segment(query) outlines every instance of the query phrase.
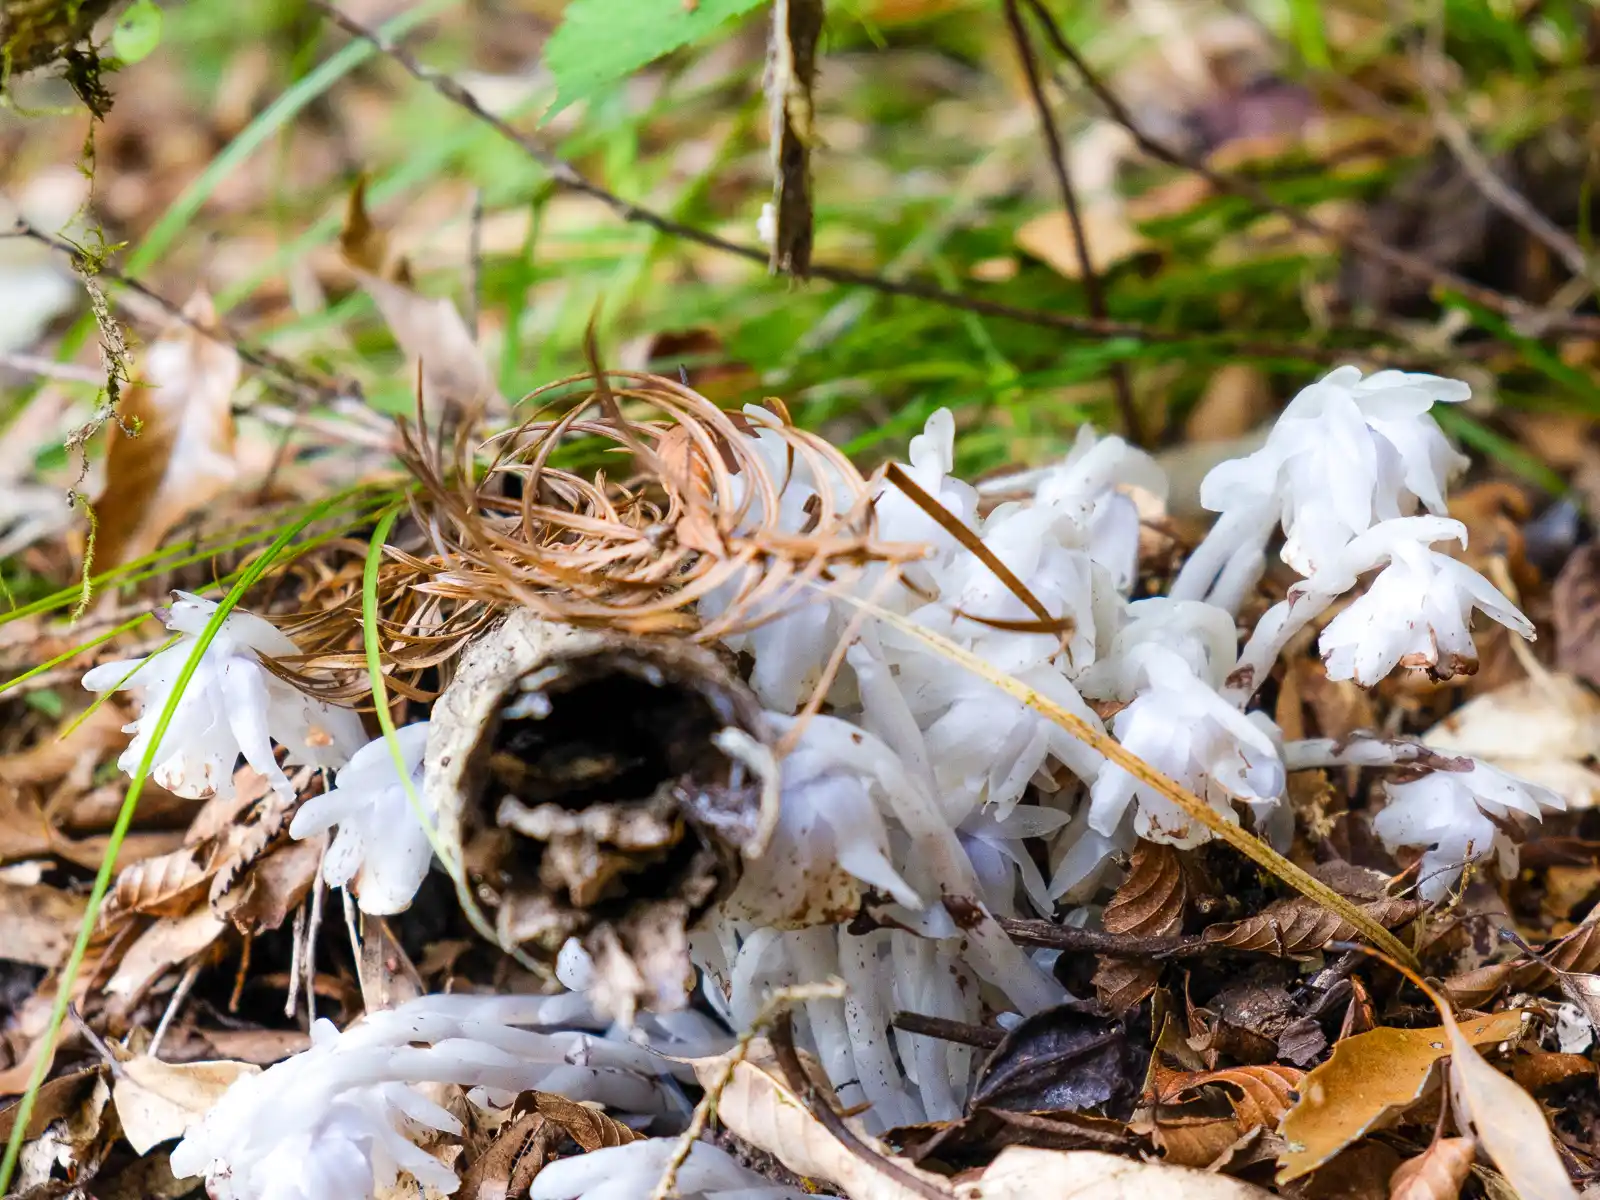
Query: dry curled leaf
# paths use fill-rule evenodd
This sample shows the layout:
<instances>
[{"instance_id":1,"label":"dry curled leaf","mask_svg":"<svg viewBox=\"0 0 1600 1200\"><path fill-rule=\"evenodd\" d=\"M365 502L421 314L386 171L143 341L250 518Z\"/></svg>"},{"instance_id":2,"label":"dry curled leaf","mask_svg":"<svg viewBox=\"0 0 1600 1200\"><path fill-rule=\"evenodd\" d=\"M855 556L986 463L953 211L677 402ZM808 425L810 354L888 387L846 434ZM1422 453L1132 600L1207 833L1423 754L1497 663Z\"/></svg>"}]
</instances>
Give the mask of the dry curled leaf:
<instances>
[{"instance_id":1,"label":"dry curled leaf","mask_svg":"<svg viewBox=\"0 0 1600 1200\"><path fill-rule=\"evenodd\" d=\"M1474 1142L1470 1137L1437 1138L1422 1154L1399 1164L1390 1180L1389 1200L1456 1200L1470 1171L1475 1153Z\"/></svg>"},{"instance_id":2,"label":"dry curled leaf","mask_svg":"<svg viewBox=\"0 0 1600 1200\"><path fill-rule=\"evenodd\" d=\"M1260 1126L1273 1131L1294 1102L1295 1093L1306 1073L1291 1067L1273 1064L1229 1067L1210 1071L1191 1072L1158 1070L1155 1082L1162 1101L1181 1099L1185 1094L1208 1085L1220 1085L1224 1087L1241 1133Z\"/></svg>"},{"instance_id":3,"label":"dry curled leaf","mask_svg":"<svg viewBox=\"0 0 1600 1200\"><path fill-rule=\"evenodd\" d=\"M1239 922L1212 926L1204 931L1204 939L1213 945L1285 956L1308 954L1322 949L1332 941L1353 941L1359 936L1355 928L1335 913L1303 895L1276 900L1260 912ZM1386 928L1395 929L1411 921L1425 906L1415 899L1385 898L1362 905L1367 914Z\"/></svg>"},{"instance_id":4,"label":"dry curled leaf","mask_svg":"<svg viewBox=\"0 0 1600 1200\"><path fill-rule=\"evenodd\" d=\"M1307 1074L1299 1086L1300 1099L1286 1115L1280 1129L1288 1144L1280 1160L1279 1183L1285 1183L1306 1174L1414 1103L1421 1096L1438 1060L1452 1052L1448 1028L1402 1029L1384 1027L1338 1041L1330 1058ZM1488 1044L1515 1038L1523 1028L1524 1012L1513 1010L1461 1023L1458 1034L1464 1044Z\"/></svg>"},{"instance_id":5,"label":"dry curled leaf","mask_svg":"<svg viewBox=\"0 0 1600 1200\"><path fill-rule=\"evenodd\" d=\"M1080 214L1088 260L1097 273L1152 250L1154 245L1134 228L1121 202L1108 200L1086 205ZM1031 219L1018 229L1015 238L1018 247L1043 262L1066 279L1079 279L1082 273L1078 242L1068 213L1061 211L1045 213Z\"/></svg>"},{"instance_id":6,"label":"dry curled leaf","mask_svg":"<svg viewBox=\"0 0 1600 1200\"><path fill-rule=\"evenodd\" d=\"M139 558L158 548L164 535L185 517L203 508L233 483L240 471L234 453L235 430L230 403L241 378L241 362L230 341L201 332L215 327L216 314L208 293L198 289L168 330L148 347L142 377L122 393L116 419L109 424L105 488L93 503L96 519L93 567L98 572Z\"/></svg>"},{"instance_id":7,"label":"dry curled leaf","mask_svg":"<svg viewBox=\"0 0 1600 1200\"><path fill-rule=\"evenodd\" d=\"M1479 1145L1523 1200L1576 1200L1577 1193L1556 1148L1554 1138L1541 1107L1527 1092L1483 1059L1462 1027L1441 1002L1439 1009L1449 1043L1451 1092L1457 1123L1471 1128Z\"/></svg>"},{"instance_id":8,"label":"dry curled leaf","mask_svg":"<svg viewBox=\"0 0 1600 1200\"><path fill-rule=\"evenodd\" d=\"M1103 915L1103 926L1110 933L1138 936L1167 936L1181 933L1189 900L1188 880L1178 851L1168 844L1140 841L1133 853L1128 877L1121 883ZM1160 981L1162 963L1147 959L1122 958L1106 955L1099 958L1093 980L1100 1002L1114 1014L1124 1013L1146 998Z\"/></svg>"},{"instance_id":9,"label":"dry curled leaf","mask_svg":"<svg viewBox=\"0 0 1600 1200\"><path fill-rule=\"evenodd\" d=\"M1188 885L1178 850L1168 844L1140 841L1132 855L1128 877L1118 888L1103 914L1103 926L1110 933L1155 937L1181 934L1188 898Z\"/></svg>"}]
</instances>

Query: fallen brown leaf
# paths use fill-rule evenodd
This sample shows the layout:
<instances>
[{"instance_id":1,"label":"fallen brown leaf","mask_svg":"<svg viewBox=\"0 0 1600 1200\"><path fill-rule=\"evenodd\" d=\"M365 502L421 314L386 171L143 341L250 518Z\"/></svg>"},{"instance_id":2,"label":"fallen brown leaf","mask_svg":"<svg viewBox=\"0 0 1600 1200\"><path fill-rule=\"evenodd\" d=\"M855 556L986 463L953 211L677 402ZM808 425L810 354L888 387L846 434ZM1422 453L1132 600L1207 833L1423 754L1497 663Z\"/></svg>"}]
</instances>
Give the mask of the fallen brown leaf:
<instances>
[{"instance_id":1,"label":"fallen brown leaf","mask_svg":"<svg viewBox=\"0 0 1600 1200\"><path fill-rule=\"evenodd\" d=\"M1203 932L1205 940L1215 945L1287 956L1306 954L1321 950L1331 942L1353 940L1358 936L1354 927L1318 903L1304 896L1293 896L1276 901L1255 915L1238 922L1210 927ZM1397 928L1412 920L1425 906L1419 901L1397 898L1386 898L1362 905L1367 914L1386 928Z\"/></svg>"},{"instance_id":2,"label":"fallen brown leaf","mask_svg":"<svg viewBox=\"0 0 1600 1200\"><path fill-rule=\"evenodd\" d=\"M894 1156L864 1133L856 1135L870 1153L891 1167L892 1171L857 1154L828 1132L778 1074L769 1046L760 1040L751 1043L747 1059L736 1063L717 1101L717 1116L734 1134L775 1156L789 1170L802 1177L827 1180L858 1200L926 1200L927 1192L900 1182L895 1173L915 1179L936 1194L947 1193L950 1185L943 1178L921 1170L906 1159ZM711 1086L726 1068L726 1059L720 1056L694 1060L693 1069L702 1086Z\"/></svg>"},{"instance_id":3,"label":"fallen brown leaf","mask_svg":"<svg viewBox=\"0 0 1600 1200\"><path fill-rule=\"evenodd\" d=\"M1280 1130L1289 1145L1280 1160L1279 1183L1285 1183L1309 1172L1420 1099L1437 1061L1453 1051L1448 1028L1402 1029L1384 1027L1338 1041L1330 1058L1307 1074L1299 1086L1300 1099L1285 1116ZM1459 1026L1458 1036L1465 1045L1501 1042L1519 1035L1525 1014L1516 1009L1492 1016L1470 1020Z\"/></svg>"},{"instance_id":4,"label":"fallen brown leaf","mask_svg":"<svg viewBox=\"0 0 1600 1200\"><path fill-rule=\"evenodd\" d=\"M1590 542L1574 551L1568 558L1556 579L1551 592L1552 620L1555 627L1556 662L1560 669L1600 687L1600 542Z\"/></svg>"},{"instance_id":5,"label":"fallen brown leaf","mask_svg":"<svg viewBox=\"0 0 1600 1200\"><path fill-rule=\"evenodd\" d=\"M1261 1126L1274 1131L1294 1101L1294 1095L1306 1073L1295 1068L1274 1064L1240 1066L1197 1072L1158 1070L1155 1075L1156 1086L1162 1102L1181 1098L1184 1094L1208 1085L1224 1085L1240 1132Z\"/></svg>"},{"instance_id":6,"label":"fallen brown leaf","mask_svg":"<svg viewBox=\"0 0 1600 1200\"><path fill-rule=\"evenodd\" d=\"M96 516L94 567L98 571L140 558L158 547L164 534L185 517L205 507L238 478L231 401L241 377L240 359L230 343L206 335L194 326L212 328L217 318L208 293L198 289L183 309L185 320L176 320L147 350L142 376L122 394L117 419L109 424L105 488L93 503Z\"/></svg>"},{"instance_id":7,"label":"fallen brown leaf","mask_svg":"<svg viewBox=\"0 0 1600 1200\"><path fill-rule=\"evenodd\" d=\"M0 882L0 958L51 968L57 967L72 944L85 908L85 899L40 883L26 885Z\"/></svg>"},{"instance_id":8,"label":"fallen brown leaf","mask_svg":"<svg viewBox=\"0 0 1600 1200\"><path fill-rule=\"evenodd\" d=\"M122 958L114 974L104 987L105 994L118 998L121 1006L131 1005L169 968L186 960L210 946L226 929L226 922L214 914L208 906L202 904L183 917L160 917L134 941Z\"/></svg>"},{"instance_id":9,"label":"fallen brown leaf","mask_svg":"<svg viewBox=\"0 0 1600 1200\"><path fill-rule=\"evenodd\" d=\"M1402 1163L1396 1169L1390 1181L1390 1200L1456 1200L1472 1166L1475 1150L1473 1140L1467 1137L1439 1138L1423 1154Z\"/></svg>"}]
</instances>

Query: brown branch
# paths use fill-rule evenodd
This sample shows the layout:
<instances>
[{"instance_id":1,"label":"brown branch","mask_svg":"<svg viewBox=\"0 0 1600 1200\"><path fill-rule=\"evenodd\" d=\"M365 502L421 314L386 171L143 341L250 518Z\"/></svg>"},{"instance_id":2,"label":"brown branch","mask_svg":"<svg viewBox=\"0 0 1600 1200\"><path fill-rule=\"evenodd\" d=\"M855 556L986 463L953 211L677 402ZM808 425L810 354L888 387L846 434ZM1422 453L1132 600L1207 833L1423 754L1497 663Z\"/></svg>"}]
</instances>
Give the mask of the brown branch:
<instances>
[{"instance_id":1,"label":"brown branch","mask_svg":"<svg viewBox=\"0 0 1600 1200\"><path fill-rule=\"evenodd\" d=\"M1326 348L1245 340L1226 332L1200 334L1156 329L1143 325L1024 308L949 291L929 282L895 279L834 264L812 263L809 276L840 284L868 288L883 294L925 301L953 309L1084 336L1107 338L1123 337L1150 343L1210 341L1236 355L1339 364L1357 356L1385 366L1419 368L1440 363L1441 356L1424 357L1397 353L1382 347ZM313 7L346 32L368 42L445 99L492 128L550 172L555 184L602 203L624 222L646 225L660 233L766 266L770 256L765 248L741 244L635 204L583 176L574 166L482 106L461 84L446 74L427 67L387 35L358 23L324 0L310 0Z\"/></svg>"},{"instance_id":2,"label":"brown branch","mask_svg":"<svg viewBox=\"0 0 1600 1200\"><path fill-rule=\"evenodd\" d=\"M78 246L41 230L19 217L9 235L28 238L66 256L79 268L95 276L111 280L148 301L165 315L213 341L232 348L243 361L262 371L275 376L281 389L296 397L302 404L312 400L330 402L343 396L360 395L356 387L309 370L274 352L245 344L241 335L221 320L213 327L199 322L184 312L182 307L156 292L143 283L102 262L91 262Z\"/></svg>"},{"instance_id":3,"label":"brown branch","mask_svg":"<svg viewBox=\"0 0 1600 1200\"><path fill-rule=\"evenodd\" d=\"M1094 953L1126 958L1156 958L1190 957L1217 950L1196 938L1133 936L1057 925L1046 921L998 917L998 922L1013 940L1021 944L1079 953Z\"/></svg>"},{"instance_id":4,"label":"brown branch","mask_svg":"<svg viewBox=\"0 0 1600 1200\"><path fill-rule=\"evenodd\" d=\"M1148 134L1125 106L1065 36L1042 0L1026 0L1054 49L1070 65L1116 123L1123 127L1146 154L1174 167L1197 174L1217 190L1246 199L1259 208L1283 217L1299 230L1379 262L1398 273L1459 294L1466 299L1499 314L1535 320L1542 331L1600 333L1600 318L1547 313L1518 299L1477 284L1414 253L1396 248L1360 230L1339 231L1291 206L1279 202L1253 181L1219 171Z\"/></svg>"},{"instance_id":5,"label":"brown branch","mask_svg":"<svg viewBox=\"0 0 1600 1200\"><path fill-rule=\"evenodd\" d=\"M1084 293L1092 317L1104 320L1108 314L1102 282L1092 260L1078 201L1062 151L1060 135L1043 87L1033 45L1023 21L1017 0L1004 0L1005 17L1024 72L1031 100L1037 114L1041 133L1072 232ZM1144 448L1146 440L1135 404L1128 364L1119 360L1112 365L1112 377L1117 406L1127 441Z\"/></svg>"},{"instance_id":6,"label":"brown branch","mask_svg":"<svg viewBox=\"0 0 1600 1200\"><path fill-rule=\"evenodd\" d=\"M1004 1031L995 1028L911 1012L896 1012L891 1021L891 1026L905 1031L959 1044L992 1050L1004 1039Z\"/></svg>"}]
</instances>

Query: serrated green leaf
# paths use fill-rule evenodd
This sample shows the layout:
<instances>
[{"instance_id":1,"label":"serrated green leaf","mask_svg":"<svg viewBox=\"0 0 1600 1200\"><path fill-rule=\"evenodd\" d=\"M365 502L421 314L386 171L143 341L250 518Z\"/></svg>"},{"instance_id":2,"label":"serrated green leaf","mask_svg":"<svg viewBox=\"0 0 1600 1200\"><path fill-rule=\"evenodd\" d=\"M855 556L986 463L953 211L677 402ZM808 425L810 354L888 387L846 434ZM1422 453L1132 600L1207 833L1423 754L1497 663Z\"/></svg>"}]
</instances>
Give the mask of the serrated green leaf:
<instances>
[{"instance_id":1,"label":"serrated green leaf","mask_svg":"<svg viewBox=\"0 0 1600 1200\"><path fill-rule=\"evenodd\" d=\"M162 28L162 12L152 0L137 0L120 15L112 35L112 48L116 57L126 64L136 63L149 55L159 44Z\"/></svg>"},{"instance_id":2,"label":"serrated green leaf","mask_svg":"<svg viewBox=\"0 0 1600 1200\"><path fill-rule=\"evenodd\" d=\"M558 95L545 120L575 102L587 99L656 59L712 33L724 23L757 7L764 0L572 0L546 49L545 62L557 82Z\"/></svg>"}]
</instances>

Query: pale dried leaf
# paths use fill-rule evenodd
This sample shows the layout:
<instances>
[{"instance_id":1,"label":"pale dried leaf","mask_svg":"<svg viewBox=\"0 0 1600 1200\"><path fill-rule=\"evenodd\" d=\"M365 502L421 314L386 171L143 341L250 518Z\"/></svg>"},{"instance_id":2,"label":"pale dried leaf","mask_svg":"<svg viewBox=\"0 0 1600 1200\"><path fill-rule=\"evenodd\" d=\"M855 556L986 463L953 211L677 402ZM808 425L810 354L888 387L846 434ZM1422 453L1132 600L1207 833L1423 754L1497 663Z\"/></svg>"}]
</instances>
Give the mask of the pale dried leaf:
<instances>
[{"instance_id":1,"label":"pale dried leaf","mask_svg":"<svg viewBox=\"0 0 1600 1200\"><path fill-rule=\"evenodd\" d=\"M1467 1137L1438 1138L1422 1154L1400 1164L1391 1176L1389 1200L1456 1200L1471 1169L1475 1152L1473 1140Z\"/></svg>"},{"instance_id":2,"label":"pale dried leaf","mask_svg":"<svg viewBox=\"0 0 1600 1200\"><path fill-rule=\"evenodd\" d=\"M414 289L404 260L392 260L387 237L372 221L365 208L365 185L359 184L350 194L340 242L347 264L380 311L395 340L410 362L413 376L420 363L423 411L438 416L473 417L491 409L502 411L507 407L499 394L490 367L456 306L445 297L425 297Z\"/></svg>"},{"instance_id":3,"label":"pale dried leaf","mask_svg":"<svg viewBox=\"0 0 1600 1200\"><path fill-rule=\"evenodd\" d=\"M829 1180L856 1200L927 1200L924 1196L859 1156L836 1139L811 1114L779 1076L764 1042L751 1042L749 1058L736 1064L719 1098L716 1111L720 1120L733 1133L777 1158L788 1169L801 1177ZM857 1135L874 1154L941 1192L948 1190L948 1181L917 1168L907 1160L895 1156L859 1130ZM692 1065L702 1086L711 1086L727 1066L723 1056L694 1060Z\"/></svg>"},{"instance_id":4,"label":"pale dried leaf","mask_svg":"<svg viewBox=\"0 0 1600 1200\"><path fill-rule=\"evenodd\" d=\"M1280 1159L1279 1183L1286 1183L1326 1163L1340 1151L1406 1109L1421 1096L1438 1060L1452 1051L1447 1028L1403 1029L1382 1027L1338 1041L1330 1058L1307 1074L1299 1086L1300 1099L1284 1118L1280 1131L1288 1144ZM1524 1012L1512 1010L1462 1023L1458 1033L1464 1044L1488 1044L1515 1038L1522 1029Z\"/></svg>"},{"instance_id":5,"label":"pale dried leaf","mask_svg":"<svg viewBox=\"0 0 1600 1200\"><path fill-rule=\"evenodd\" d=\"M201 845L183 847L175 851L130 864L117 875L107 913L130 912L161 916L181 916L190 911L201 897L215 869L218 846L212 841Z\"/></svg>"},{"instance_id":6,"label":"pale dried leaf","mask_svg":"<svg viewBox=\"0 0 1600 1200\"><path fill-rule=\"evenodd\" d=\"M1265 1200L1272 1194L1241 1180L1183 1167L1143 1162L1094 1151L1057 1151L1008 1146L977 1180L956 1185L955 1193L959 1200L1040 1200L1069 1197L1098 1200Z\"/></svg>"},{"instance_id":7,"label":"pale dried leaf","mask_svg":"<svg viewBox=\"0 0 1600 1200\"><path fill-rule=\"evenodd\" d=\"M1571 675L1547 672L1517 681L1468 701L1424 735L1424 744L1441 751L1484 759L1508 772L1555 789L1573 807L1592 807L1600 798L1600 775L1580 764L1600 753L1600 699Z\"/></svg>"},{"instance_id":8,"label":"pale dried leaf","mask_svg":"<svg viewBox=\"0 0 1600 1200\"><path fill-rule=\"evenodd\" d=\"M1523 1200L1576 1200L1577 1192L1557 1151L1550 1128L1538 1103L1511 1079L1494 1068L1474 1048L1473 1041L1445 1008L1440 1009L1449 1041L1451 1090L1457 1122L1471 1125L1478 1143Z\"/></svg>"},{"instance_id":9,"label":"pale dried leaf","mask_svg":"<svg viewBox=\"0 0 1600 1200\"><path fill-rule=\"evenodd\" d=\"M121 1063L111 1093L126 1138L137 1154L143 1155L158 1144L181 1137L189 1125L201 1119L239 1077L260 1073L261 1068L254 1064L232 1061L208 1061L172 1064L142 1054Z\"/></svg>"},{"instance_id":10,"label":"pale dried leaf","mask_svg":"<svg viewBox=\"0 0 1600 1200\"><path fill-rule=\"evenodd\" d=\"M105 488L94 503L97 522L94 565L97 571L140 558L157 548L166 532L189 514L199 511L233 483L240 471L234 453L235 432L230 402L242 376L239 357L228 341L208 336L185 321L175 321L163 335L148 347L142 377L124 392L119 405L119 420L110 423ZM185 316L204 329L216 327L216 314L208 293L198 289L183 310Z\"/></svg>"},{"instance_id":11,"label":"pale dried leaf","mask_svg":"<svg viewBox=\"0 0 1600 1200\"><path fill-rule=\"evenodd\" d=\"M50 968L58 966L73 942L85 908L85 899L43 884L22 885L0 882L0 958Z\"/></svg>"},{"instance_id":12,"label":"pale dried leaf","mask_svg":"<svg viewBox=\"0 0 1600 1200\"><path fill-rule=\"evenodd\" d=\"M1090 264L1098 274L1115 265L1152 249L1153 245L1134 228L1120 202L1106 201L1085 206L1081 215ZM1017 230L1015 241L1020 249L1041 260L1065 278L1080 279L1082 272L1077 241L1067 212L1045 213L1030 220Z\"/></svg>"},{"instance_id":13,"label":"pale dried leaf","mask_svg":"<svg viewBox=\"0 0 1600 1200\"><path fill-rule=\"evenodd\" d=\"M201 905L185 916L160 918L140 935L128 949L104 990L109 995L120 997L126 1003L131 1003L165 971L208 948L222 933L227 925L207 906Z\"/></svg>"}]
</instances>

